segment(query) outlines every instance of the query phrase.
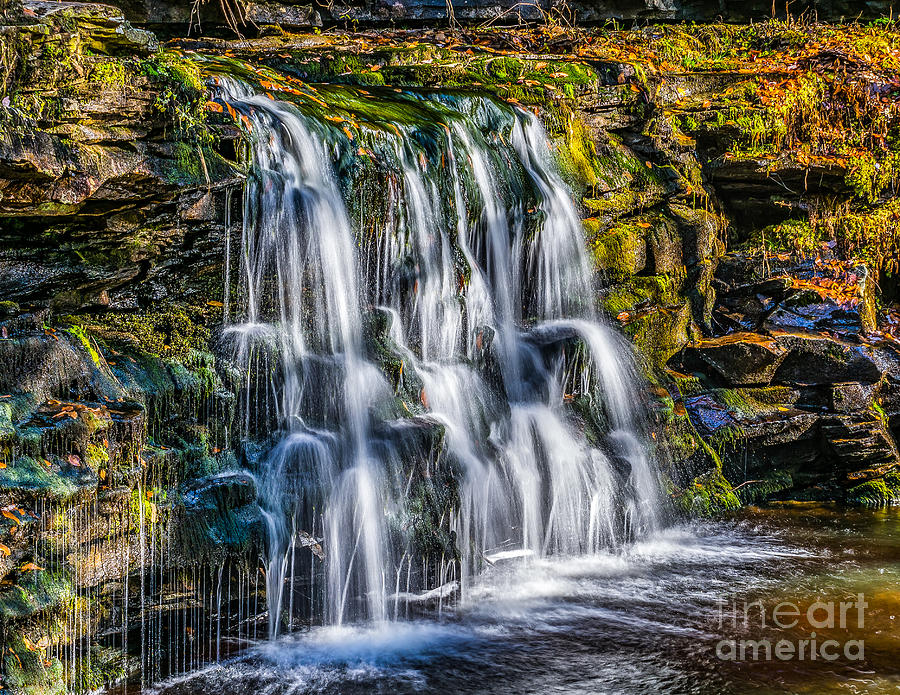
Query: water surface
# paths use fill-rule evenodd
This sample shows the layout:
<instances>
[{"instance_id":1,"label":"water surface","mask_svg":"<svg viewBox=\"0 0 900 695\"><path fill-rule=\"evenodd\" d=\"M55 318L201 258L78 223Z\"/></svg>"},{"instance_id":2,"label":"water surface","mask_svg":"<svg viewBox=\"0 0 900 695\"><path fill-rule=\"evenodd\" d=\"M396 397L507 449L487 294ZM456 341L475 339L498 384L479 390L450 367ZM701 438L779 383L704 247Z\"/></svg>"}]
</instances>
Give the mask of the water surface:
<instances>
[{"instance_id":1,"label":"water surface","mask_svg":"<svg viewBox=\"0 0 900 695\"><path fill-rule=\"evenodd\" d=\"M621 551L590 556L501 563L479 579L466 605L436 607L419 619L406 622L314 629L253 646L246 656L163 685L157 692L172 695L192 693L240 694L365 693L900 693L900 582L900 510L857 511L812 505L792 505L765 509L751 509L730 520L675 527ZM773 607L787 600L803 611L816 601L853 601L860 592L868 602L860 628L855 610L847 613L846 629L812 629L804 617L790 630L760 624L758 607L751 607L748 627L734 626L728 612L720 622L721 603L762 601L770 619ZM716 652L721 639L787 640L795 643L811 634L843 644L853 639L865 642L863 661L810 659L722 661Z\"/></svg>"}]
</instances>

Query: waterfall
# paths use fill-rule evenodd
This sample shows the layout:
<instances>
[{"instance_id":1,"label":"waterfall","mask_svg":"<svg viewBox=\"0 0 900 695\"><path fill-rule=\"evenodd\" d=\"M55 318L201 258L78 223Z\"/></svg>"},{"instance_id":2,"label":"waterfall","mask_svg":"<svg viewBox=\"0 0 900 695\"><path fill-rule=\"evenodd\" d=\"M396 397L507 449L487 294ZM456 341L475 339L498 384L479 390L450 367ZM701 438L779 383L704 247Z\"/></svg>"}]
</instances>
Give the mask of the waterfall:
<instances>
[{"instance_id":1,"label":"waterfall","mask_svg":"<svg viewBox=\"0 0 900 695\"><path fill-rule=\"evenodd\" d=\"M330 623L395 618L401 599L456 578L465 599L469 579L486 565L504 558L597 552L648 532L658 524L659 485L644 436L635 370L625 342L597 318L592 279L579 214L552 160L549 140L536 116L482 97L383 90L379 95L336 86L319 96L336 104L330 112L275 99L235 79L219 77L219 97L247 119L252 143L252 168L245 190L241 249L229 249L240 289L229 298L234 323L225 330L246 383L243 400L245 434L258 442L258 496L268 532L266 577L271 637L294 618L295 595L306 597L308 609Z\"/></svg>"}]
</instances>

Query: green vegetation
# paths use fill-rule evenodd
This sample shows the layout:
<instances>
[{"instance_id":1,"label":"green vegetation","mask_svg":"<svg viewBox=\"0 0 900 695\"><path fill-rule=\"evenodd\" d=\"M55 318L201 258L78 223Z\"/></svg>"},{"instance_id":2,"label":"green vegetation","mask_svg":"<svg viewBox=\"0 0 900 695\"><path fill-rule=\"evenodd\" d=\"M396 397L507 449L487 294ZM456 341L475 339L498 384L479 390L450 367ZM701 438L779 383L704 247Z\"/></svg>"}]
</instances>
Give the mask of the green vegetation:
<instances>
[{"instance_id":1,"label":"green vegetation","mask_svg":"<svg viewBox=\"0 0 900 695\"><path fill-rule=\"evenodd\" d=\"M742 502L735 493L732 487L717 468L698 477L685 490L678 492L675 498L676 506L684 512L693 516L706 517L715 516L740 507Z\"/></svg>"},{"instance_id":2,"label":"green vegetation","mask_svg":"<svg viewBox=\"0 0 900 695\"><path fill-rule=\"evenodd\" d=\"M205 105L206 99L206 91L200 68L194 61L176 52L163 50L141 62L140 69L154 87L159 90L153 108L175 124L175 134L177 138L199 145L209 145L212 141L211 131L206 127L207 113Z\"/></svg>"},{"instance_id":3,"label":"green vegetation","mask_svg":"<svg viewBox=\"0 0 900 695\"><path fill-rule=\"evenodd\" d=\"M84 329L88 329L106 339L123 340L154 356L177 359L208 351L210 332L205 326L206 321L205 314L213 309L173 305L169 309L131 314L112 314L95 316L71 317L79 323L68 330L79 337L85 336Z\"/></svg>"},{"instance_id":4,"label":"green vegetation","mask_svg":"<svg viewBox=\"0 0 900 695\"><path fill-rule=\"evenodd\" d=\"M847 499L849 503L872 507L877 507L900 503L900 470L893 468L881 477L852 487L847 492Z\"/></svg>"}]
</instances>

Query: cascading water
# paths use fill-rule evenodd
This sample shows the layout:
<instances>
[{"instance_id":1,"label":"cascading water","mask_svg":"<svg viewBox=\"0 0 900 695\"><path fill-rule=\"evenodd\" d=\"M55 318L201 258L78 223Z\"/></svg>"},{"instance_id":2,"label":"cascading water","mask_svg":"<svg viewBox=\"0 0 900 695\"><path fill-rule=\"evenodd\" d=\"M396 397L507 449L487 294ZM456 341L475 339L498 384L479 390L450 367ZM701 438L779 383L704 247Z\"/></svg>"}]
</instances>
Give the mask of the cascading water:
<instances>
[{"instance_id":1,"label":"cascading water","mask_svg":"<svg viewBox=\"0 0 900 695\"><path fill-rule=\"evenodd\" d=\"M236 80L222 76L219 96L248 119L252 140L252 172L244 193L244 227L239 259L239 291L229 300L245 317L226 329L245 379L245 426L248 436L272 435L259 463L259 496L269 535L267 585L272 637L285 615L293 620L295 595L307 597L308 610L335 624L358 619L380 620L397 615L400 599L455 578L463 585L485 564L504 558L594 552L645 532L657 525L658 485L642 434L635 375L627 350L594 313L591 273L572 196L552 164L548 140L536 117L485 98L415 93L373 95L348 88L330 88L336 116L273 99ZM298 561L297 546L317 546L316 536L323 538L324 572L307 553ZM429 526L423 507L430 503L444 510ZM448 469L458 490L434 482ZM445 494L444 507L431 498Z\"/></svg>"}]
</instances>

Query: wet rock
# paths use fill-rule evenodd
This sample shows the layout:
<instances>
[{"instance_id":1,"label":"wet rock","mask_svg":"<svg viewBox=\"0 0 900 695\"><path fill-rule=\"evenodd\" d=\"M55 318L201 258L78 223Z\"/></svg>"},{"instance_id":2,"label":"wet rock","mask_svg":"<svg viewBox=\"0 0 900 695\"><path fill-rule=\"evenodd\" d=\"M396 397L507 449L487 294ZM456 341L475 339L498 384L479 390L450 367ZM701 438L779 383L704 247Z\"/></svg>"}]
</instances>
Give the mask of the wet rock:
<instances>
[{"instance_id":1,"label":"wet rock","mask_svg":"<svg viewBox=\"0 0 900 695\"><path fill-rule=\"evenodd\" d=\"M689 207L685 205L670 203L668 209L679 228L683 246L683 258L685 264L690 265L703 261L712 257L718 241L717 237L721 224L721 218L707 211Z\"/></svg>"},{"instance_id":2,"label":"wet rock","mask_svg":"<svg viewBox=\"0 0 900 695\"><path fill-rule=\"evenodd\" d=\"M684 405L691 417L692 421L702 434L710 435L723 428L736 426L739 422L726 406L717 402L712 396L705 394L684 399Z\"/></svg>"},{"instance_id":3,"label":"wet rock","mask_svg":"<svg viewBox=\"0 0 900 695\"><path fill-rule=\"evenodd\" d=\"M255 503L257 494L254 478L247 473L234 471L192 481L184 487L181 507L178 511L172 532L177 540L177 553L182 562L214 562L230 554L246 552L254 542L258 542L262 530L259 510Z\"/></svg>"},{"instance_id":4,"label":"wet rock","mask_svg":"<svg viewBox=\"0 0 900 695\"><path fill-rule=\"evenodd\" d=\"M767 385L772 381L773 377L789 352L774 340L753 333L739 332L727 336L700 341L685 348L685 356L698 358L712 368L728 383L736 385Z\"/></svg>"},{"instance_id":5,"label":"wet rock","mask_svg":"<svg viewBox=\"0 0 900 695\"><path fill-rule=\"evenodd\" d=\"M684 403L692 421L701 433L720 444L732 444L740 447L757 445L770 446L813 439L818 433L819 415L804 410L767 403L757 396L765 397L762 389L740 389L736 390L716 390L706 394L685 398Z\"/></svg>"},{"instance_id":6,"label":"wet rock","mask_svg":"<svg viewBox=\"0 0 900 695\"><path fill-rule=\"evenodd\" d=\"M861 332L863 328L862 305L853 306L822 298L817 292L810 290L802 290L789 294L766 318L766 328L796 328L810 330L830 329L847 332Z\"/></svg>"},{"instance_id":7,"label":"wet rock","mask_svg":"<svg viewBox=\"0 0 900 695\"><path fill-rule=\"evenodd\" d=\"M847 490L846 499L848 503L876 507L900 503L900 469L892 466L881 475L872 480L853 486Z\"/></svg>"},{"instance_id":8,"label":"wet rock","mask_svg":"<svg viewBox=\"0 0 900 695\"><path fill-rule=\"evenodd\" d=\"M848 471L857 471L863 468L885 462L899 460L896 444L882 421L869 417L852 415L850 416L836 416L823 421L822 432L835 456Z\"/></svg>"},{"instance_id":9,"label":"wet rock","mask_svg":"<svg viewBox=\"0 0 900 695\"><path fill-rule=\"evenodd\" d=\"M867 410L873 402L877 388L877 384L866 384L854 382L842 384L835 384L832 388L832 408L834 412L844 414Z\"/></svg>"},{"instance_id":10,"label":"wet rock","mask_svg":"<svg viewBox=\"0 0 900 695\"><path fill-rule=\"evenodd\" d=\"M823 335L787 333L776 334L775 338L779 348L788 353L776 370L772 379L776 383L816 385L855 381L866 383L874 383L880 380L883 370L880 364L884 356L877 355L875 349L869 346L852 344Z\"/></svg>"}]
</instances>

